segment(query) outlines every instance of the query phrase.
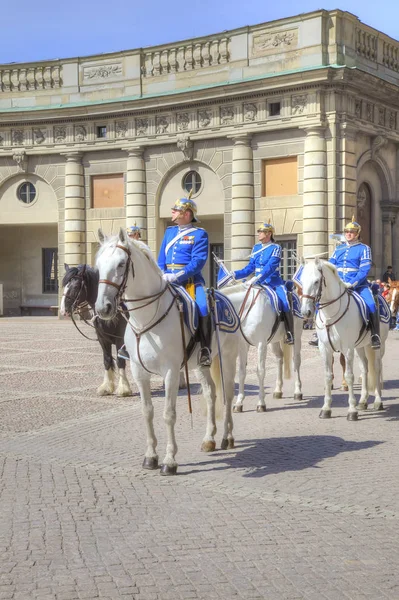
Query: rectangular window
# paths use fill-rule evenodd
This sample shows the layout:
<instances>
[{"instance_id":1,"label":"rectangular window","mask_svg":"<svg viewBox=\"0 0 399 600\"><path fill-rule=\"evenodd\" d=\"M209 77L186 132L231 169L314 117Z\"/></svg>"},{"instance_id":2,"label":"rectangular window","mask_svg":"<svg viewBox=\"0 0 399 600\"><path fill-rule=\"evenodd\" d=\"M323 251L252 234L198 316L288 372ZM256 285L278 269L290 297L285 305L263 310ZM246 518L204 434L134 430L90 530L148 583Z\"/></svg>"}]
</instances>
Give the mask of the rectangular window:
<instances>
[{"instance_id":1,"label":"rectangular window","mask_svg":"<svg viewBox=\"0 0 399 600\"><path fill-rule=\"evenodd\" d=\"M214 253L219 259L224 260L224 244L210 244L211 269L210 270L210 286L216 288L217 281L217 277L219 268L213 256Z\"/></svg>"},{"instance_id":2,"label":"rectangular window","mask_svg":"<svg viewBox=\"0 0 399 600\"><path fill-rule=\"evenodd\" d=\"M100 175L92 176L91 181L91 208L105 208L124 207L124 178L123 174L114 174L110 175Z\"/></svg>"},{"instance_id":3,"label":"rectangular window","mask_svg":"<svg viewBox=\"0 0 399 600\"><path fill-rule=\"evenodd\" d=\"M42 260L43 282L43 293L58 293L58 248L42 248Z\"/></svg>"},{"instance_id":4,"label":"rectangular window","mask_svg":"<svg viewBox=\"0 0 399 600\"><path fill-rule=\"evenodd\" d=\"M297 266L297 243L295 238L291 240L276 240L278 244L280 244L282 248L282 259L280 265L280 274L284 280L291 280L296 270Z\"/></svg>"},{"instance_id":5,"label":"rectangular window","mask_svg":"<svg viewBox=\"0 0 399 600\"><path fill-rule=\"evenodd\" d=\"M298 168L296 155L290 157L283 157L275 159L269 159L262 161L263 183L263 191L262 196L275 196L298 195Z\"/></svg>"},{"instance_id":6,"label":"rectangular window","mask_svg":"<svg viewBox=\"0 0 399 600\"><path fill-rule=\"evenodd\" d=\"M107 136L107 127L105 126L98 126L97 129L97 138L106 138Z\"/></svg>"},{"instance_id":7,"label":"rectangular window","mask_svg":"<svg viewBox=\"0 0 399 600\"><path fill-rule=\"evenodd\" d=\"M269 116L273 117L276 116L280 116L281 108L281 104L280 102L276 102L274 103L270 103L269 106Z\"/></svg>"}]
</instances>

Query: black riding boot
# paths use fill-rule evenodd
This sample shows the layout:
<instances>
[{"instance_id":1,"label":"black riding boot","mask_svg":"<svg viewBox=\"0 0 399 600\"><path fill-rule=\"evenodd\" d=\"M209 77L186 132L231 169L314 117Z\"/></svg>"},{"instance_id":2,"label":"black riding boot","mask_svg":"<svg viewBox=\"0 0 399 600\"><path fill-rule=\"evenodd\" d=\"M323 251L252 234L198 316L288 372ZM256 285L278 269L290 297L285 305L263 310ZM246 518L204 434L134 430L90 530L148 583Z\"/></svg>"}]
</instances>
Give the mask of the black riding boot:
<instances>
[{"instance_id":1,"label":"black riding boot","mask_svg":"<svg viewBox=\"0 0 399 600\"><path fill-rule=\"evenodd\" d=\"M285 343L289 345L293 345L294 343L294 330L293 313L290 311L286 311L288 312L283 312L283 317L286 333L286 338Z\"/></svg>"},{"instance_id":2,"label":"black riding boot","mask_svg":"<svg viewBox=\"0 0 399 600\"><path fill-rule=\"evenodd\" d=\"M379 349L381 345L380 334L380 327L379 312L370 313L370 319L371 341L371 347L374 349Z\"/></svg>"},{"instance_id":3,"label":"black riding boot","mask_svg":"<svg viewBox=\"0 0 399 600\"><path fill-rule=\"evenodd\" d=\"M207 367L211 366L211 350L212 328L212 324L210 315L206 316L199 316L199 335L201 348L199 353L199 357L198 361L201 366Z\"/></svg>"}]
</instances>

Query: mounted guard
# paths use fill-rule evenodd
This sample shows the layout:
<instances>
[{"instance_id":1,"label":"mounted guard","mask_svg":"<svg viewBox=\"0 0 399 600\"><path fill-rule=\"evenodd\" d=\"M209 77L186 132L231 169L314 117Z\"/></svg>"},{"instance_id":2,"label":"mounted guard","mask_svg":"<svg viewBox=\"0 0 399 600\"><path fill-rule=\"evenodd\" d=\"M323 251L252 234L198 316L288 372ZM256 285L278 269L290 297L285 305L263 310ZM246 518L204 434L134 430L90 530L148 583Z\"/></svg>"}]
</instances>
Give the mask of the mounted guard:
<instances>
[{"instance_id":1,"label":"mounted guard","mask_svg":"<svg viewBox=\"0 0 399 600\"><path fill-rule=\"evenodd\" d=\"M351 222L347 223L344 230L345 242L337 247L329 260L337 269L339 275L347 289L354 290L362 297L369 311L369 319L371 334L371 347L374 349L379 349L381 345L379 312L371 289L368 283L367 279L372 263L372 256L370 247L360 241L361 226L355 220L353 215Z\"/></svg>"},{"instance_id":2,"label":"mounted guard","mask_svg":"<svg viewBox=\"0 0 399 600\"><path fill-rule=\"evenodd\" d=\"M209 246L207 232L203 229L192 225L198 223L196 203L189 197L178 199L172 209L172 221L175 225L167 228L161 246L158 258L158 264L163 273L164 280L170 283L183 286L197 304L199 311L199 327L200 349L198 362L202 366L209 367L211 363L211 349L212 327L211 318L209 313L206 293L204 288L205 282L202 274L202 270L208 258Z\"/></svg>"},{"instance_id":3,"label":"mounted guard","mask_svg":"<svg viewBox=\"0 0 399 600\"><path fill-rule=\"evenodd\" d=\"M282 252L281 246L276 243L274 239L274 235L275 231L273 225L269 223L262 223L257 231L258 235L259 243L254 245L250 257L248 265L242 269L233 272L234 278L239 280L249 276L253 273L256 274L246 282L246 285L251 286L256 284L261 285L266 285L275 290L282 308L282 312L286 333L286 337L285 344L294 345L294 330L293 315L287 295L287 290L279 270L281 260Z\"/></svg>"}]
</instances>

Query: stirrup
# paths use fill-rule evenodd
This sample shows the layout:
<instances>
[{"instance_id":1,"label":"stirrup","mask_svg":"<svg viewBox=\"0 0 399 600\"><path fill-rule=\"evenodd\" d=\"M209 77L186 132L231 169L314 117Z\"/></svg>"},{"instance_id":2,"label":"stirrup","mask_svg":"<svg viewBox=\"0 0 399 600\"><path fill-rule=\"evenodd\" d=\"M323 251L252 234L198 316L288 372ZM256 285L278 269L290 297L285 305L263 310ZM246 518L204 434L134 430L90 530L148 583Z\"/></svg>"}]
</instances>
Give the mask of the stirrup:
<instances>
[{"instance_id":1,"label":"stirrup","mask_svg":"<svg viewBox=\"0 0 399 600\"><path fill-rule=\"evenodd\" d=\"M312 346L318 347L319 343L318 337L316 333L314 333L312 337L309 341L308 344Z\"/></svg>"},{"instance_id":2,"label":"stirrup","mask_svg":"<svg viewBox=\"0 0 399 600\"><path fill-rule=\"evenodd\" d=\"M198 362L200 366L206 367L210 367L212 362L210 349L206 347L204 347L200 349L199 353Z\"/></svg>"},{"instance_id":3,"label":"stirrup","mask_svg":"<svg viewBox=\"0 0 399 600\"><path fill-rule=\"evenodd\" d=\"M118 358L120 358L126 360L130 360L130 356L125 346L122 346L119 350L117 354Z\"/></svg>"},{"instance_id":4,"label":"stirrup","mask_svg":"<svg viewBox=\"0 0 399 600\"><path fill-rule=\"evenodd\" d=\"M380 336L377 334L372 334L371 337L371 345L372 349L380 349L381 345L381 343Z\"/></svg>"},{"instance_id":5,"label":"stirrup","mask_svg":"<svg viewBox=\"0 0 399 600\"><path fill-rule=\"evenodd\" d=\"M286 336L285 343L288 345L294 345L294 337L292 333L290 332L286 332Z\"/></svg>"}]
</instances>

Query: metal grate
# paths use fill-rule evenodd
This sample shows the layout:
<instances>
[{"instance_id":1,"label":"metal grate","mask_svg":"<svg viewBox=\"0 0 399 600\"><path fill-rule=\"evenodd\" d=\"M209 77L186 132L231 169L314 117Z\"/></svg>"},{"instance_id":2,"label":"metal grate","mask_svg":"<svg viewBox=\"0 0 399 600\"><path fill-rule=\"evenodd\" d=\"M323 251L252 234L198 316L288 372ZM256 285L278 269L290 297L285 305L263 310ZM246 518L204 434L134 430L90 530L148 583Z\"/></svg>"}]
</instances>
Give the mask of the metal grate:
<instances>
[{"instance_id":1,"label":"metal grate","mask_svg":"<svg viewBox=\"0 0 399 600\"><path fill-rule=\"evenodd\" d=\"M43 277L43 293L58 293L58 248L43 248L42 251Z\"/></svg>"}]
</instances>

